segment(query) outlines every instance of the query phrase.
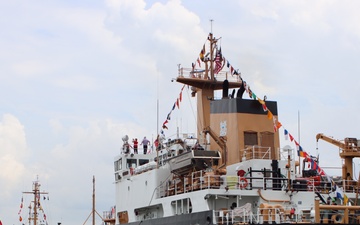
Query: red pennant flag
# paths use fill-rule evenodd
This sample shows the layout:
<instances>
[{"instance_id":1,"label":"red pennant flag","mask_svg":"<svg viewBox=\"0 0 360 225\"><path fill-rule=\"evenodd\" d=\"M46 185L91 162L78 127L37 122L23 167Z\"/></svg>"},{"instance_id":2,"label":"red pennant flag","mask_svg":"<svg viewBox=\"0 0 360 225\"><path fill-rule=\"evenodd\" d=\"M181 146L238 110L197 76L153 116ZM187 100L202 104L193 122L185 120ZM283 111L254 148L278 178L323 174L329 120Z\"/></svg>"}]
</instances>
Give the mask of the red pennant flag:
<instances>
[{"instance_id":1,"label":"red pennant flag","mask_svg":"<svg viewBox=\"0 0 360 225\"><path fill-rule=\"evenodd\" d=\"M266 105L264 104L262 104L262 106L265 113L267 110L268 110Z\"/></svg>"},{"instance_id":2,"label":"red pennant flag","mask_svg":"<svg viewBox=\"0 0 360 225\"><path fill-rule=\"evenodd\" d=\"M179 99L177 99L176 102L176 104L179 110Z\"/></svg>"},{"instance_id":3,"label":"red pennant flag","mask_svg":"<svg viewBox=\"0 0 360 225\"><path fill-rule=\"evenodd\" d=\"M180 94L179 99L181 103L182 100L182 92L180 92Z\"/></svg>"},{"instance_id":4,"label":"red pennant flag","mask_svg":"<svg viewBox=\"0 0 360 225\"><path fill-rule=\"evenodd\" d=\"M295 139L294 141L296 146L297 146L298 148L299 144Z\"/></svg>"},{"instance_id":5,"label":"red pennant flag","mask_svg":"<svg viewBox=\"0 0 360 225\"><path fill-rule=\"evenodd\" d=\"M293 136L289 133L290 142L291 141L295 140L294 139Z\"/></svg>"},{"instance_id":6,"label":"red pennant flag","mask_svg":"<svg viewBox=\"0 0 360 225\"><path fill-rule=\"evenodd\" d=\"M168 120L167 120L163 123L162 128L164 129L168 129L166 125L168 122Z\"/></svg>"}]
</instances>

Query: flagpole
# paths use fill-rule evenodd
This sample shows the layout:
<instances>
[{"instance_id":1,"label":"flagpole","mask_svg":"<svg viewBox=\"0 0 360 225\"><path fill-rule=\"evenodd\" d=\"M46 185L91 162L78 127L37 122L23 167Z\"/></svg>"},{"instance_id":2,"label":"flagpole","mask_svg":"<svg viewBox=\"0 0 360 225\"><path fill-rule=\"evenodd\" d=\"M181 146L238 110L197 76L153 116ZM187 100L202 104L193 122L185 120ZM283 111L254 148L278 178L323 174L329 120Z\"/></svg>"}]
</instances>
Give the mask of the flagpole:
<instances>
[{"instance_id":1,"label":"flagpole","mask_svg":"<svg viewBox=\"0 0 360 225\"><path fill-rule=\"evenodd\" d=\"M301 145L300 142L301 144L300 139L300 112L298 109L298 133L299 147L299 149ZM299 156L298 155L299 167L299 172L301 176L302 173L302 169L300 159L300 154L298 154Z\"/></svg>"},{"instance_id":2,"label":"flagpole","mask_svg":"<svg viewBox=\"0 0 360 225\"><path fill-rule=\"evenodd\" d=\"M158 145L160 145L159 138L159 77L157 80L157 108L156 112L157 111L156 127L157 135L156 133L157 137L156 135ZM155 145L155 150L157 154L156 153L157 157L156 155L157 160L156 167L157 169L159 166L159 155L157 147Z\"/></svg>"}]
</instances>

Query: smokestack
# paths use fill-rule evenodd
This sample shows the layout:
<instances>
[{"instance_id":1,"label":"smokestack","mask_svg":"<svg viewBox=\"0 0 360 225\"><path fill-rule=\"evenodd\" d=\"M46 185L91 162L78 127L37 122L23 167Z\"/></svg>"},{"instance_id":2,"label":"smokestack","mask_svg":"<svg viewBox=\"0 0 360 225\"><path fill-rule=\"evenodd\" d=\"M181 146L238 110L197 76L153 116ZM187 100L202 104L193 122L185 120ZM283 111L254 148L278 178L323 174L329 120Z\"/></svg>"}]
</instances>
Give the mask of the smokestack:
<instances>
[{"instance_id":1,"label":"smokestack","mask_svg":"<svg viewBox=\"0 0 360 225\"><path fill-rule=\"evenodd\" d=\"M222 98L225 99L223 98L228 98L229 97L228 94L229 84L228 80L224 80L223 85L223 94Z\"/></svg>"}]
</instances>

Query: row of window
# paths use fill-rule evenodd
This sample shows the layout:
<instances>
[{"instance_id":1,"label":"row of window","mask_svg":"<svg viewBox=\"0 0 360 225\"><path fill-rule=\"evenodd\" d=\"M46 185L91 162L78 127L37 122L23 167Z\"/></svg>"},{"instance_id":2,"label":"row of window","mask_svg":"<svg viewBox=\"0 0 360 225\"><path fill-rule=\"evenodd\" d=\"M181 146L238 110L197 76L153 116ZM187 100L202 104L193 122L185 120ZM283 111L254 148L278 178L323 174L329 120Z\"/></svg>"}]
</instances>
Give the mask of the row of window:
<instances>
[{"instance_id":1,"label":"row of window","mask_svg":"<svg viewBox=\"0 0 360 225\"><path fill-rule=\"evenodd\" d=\"M253 131L245 131L244 134L244 145L246 146L250 146L259 145L265 147L270 147L274 148L274 133L270 132L258 132L260 133ZM149 160L147 159L136 159L130 158L132 159L126 159L126 169L133 168L143 165L149 162ZM122 162L122 158L120 158L120 159L114 162L114 167L115 171L122 170L123 167ZM162 159L166 159L167 157L166 155L162 156L165 157ZM161 162L164 160L160 160Z\"/></svg>"},{"instance_id":2,"label":"row of window","mask_svg":"<svg viewBox=\"0 0 360 225\"><path fill-rule=\"evenodd\" d=\"M145 164L149 162L149 159L135 159L131 158L133 159L126 159L126 169L132 168L136 168L137 167ZM114 162L114 167L115 171L122 170L123 167L122 162L122 158L120 158L120 159Z\"/></svg>"},{"instance_id":3,"label":"row of window","mask_svg":"<svg viewBox=\"0 0 360 225\"><path fill-rule=\"evenodd\" d=\"M246 146L250 146L259 145L265 147L274 147L274 133L270 132L258 132L260 133L253 131L245 131L244 134L244 145Z\"/></svg>"}]
</instances>

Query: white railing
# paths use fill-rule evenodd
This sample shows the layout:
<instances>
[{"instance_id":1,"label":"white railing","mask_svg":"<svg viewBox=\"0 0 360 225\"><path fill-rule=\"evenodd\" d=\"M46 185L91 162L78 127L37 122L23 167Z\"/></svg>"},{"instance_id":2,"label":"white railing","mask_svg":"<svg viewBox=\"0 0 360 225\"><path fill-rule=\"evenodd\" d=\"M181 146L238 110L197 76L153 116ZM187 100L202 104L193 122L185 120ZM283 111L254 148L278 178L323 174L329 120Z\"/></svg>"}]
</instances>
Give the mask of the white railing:
<instances>
[{"instance_id":1,"label":"white railing","mask_svg":"<svg viewBox=\"0 0 360 225\"><path fill-rule=\"evenodd\" d=\"M209 80L210 78L210 72L209 70L207 74L205 70L194 70L190 68L180 68L179 71L178 77L192 78L199 79ZM225 71L221 71L217 74L214 74L215 79L218 81L223 81L227 79L230 82L241 82L240 76L228 74L229 73Z\"/></svg>"},{"instance_id":2,"label":"white railing","mask_svg":"<svg viewBox=\"0 0 360 225\"><path fill-rule=\"evenodd\" d=\"M254 214L251 212L244 212L240 214L236 214L235 210L231 210L225 209L215 210L213 215L217 224L227 225L238 224L249 224L256 223L254 224L289 223L302 223L313 224L315 221L315 210L306 208L294 208L294 211L291 210L291 206L284 208L274 208L273 206L269 206L269 208L258 208ZM344 215L344 210L320 210L320 223L344 223L345 220ZM348 219L350 224L360 224L360 214L357 210L352 213L349 213Z\"/></svg>"},{"instance_id":3,"label":"white railing","mask_svg":"<svg viewBox=\"0 0 360 225\"><path fill-rule=\"evenodd\" d=\"M245 149L240 150L240 152L239 154L241 159L239 160L242 161L253 159L271 159L271 149L270 147L252 146Z\"/></svg>"},{"instance_id":4,"label":"white railing","mask_svg":"<svg viewBox=\"0 0 360 225\"><path fill-rule=\"evenodd\" d=\"M250 190L254 189L273 190L286 190L288 180L285 178L259 177L246 177L234 176L216 175L212 173L204 173L203 171L194 172L191 176L185 176L182 181L178 178L171 180L171 182L165 182L158 187L157 193L157 197L161 197L175 195L199 190L208 189L217 189L240 190Z\"/></svg>"}]
</instances>

